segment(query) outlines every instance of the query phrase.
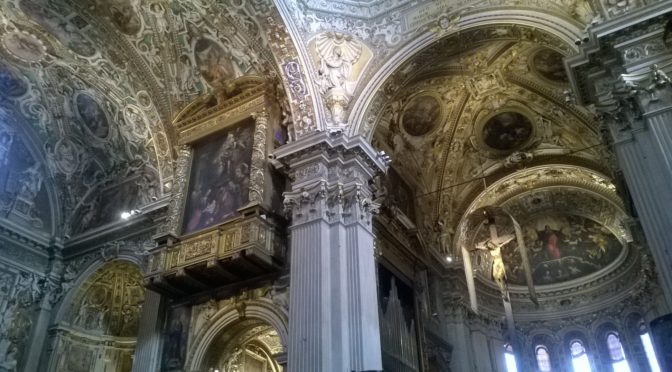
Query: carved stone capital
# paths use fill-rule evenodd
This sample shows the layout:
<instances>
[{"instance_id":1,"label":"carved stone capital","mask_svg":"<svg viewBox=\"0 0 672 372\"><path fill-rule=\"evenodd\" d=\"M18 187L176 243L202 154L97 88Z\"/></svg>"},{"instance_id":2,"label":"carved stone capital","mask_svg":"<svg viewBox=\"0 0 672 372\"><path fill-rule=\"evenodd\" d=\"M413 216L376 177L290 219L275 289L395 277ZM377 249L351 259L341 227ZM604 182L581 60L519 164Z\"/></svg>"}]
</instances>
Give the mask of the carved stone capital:
<instances>
[{"instance_id":1,"label":"carved stone capital","mask_svg":"<svg viewBox=\"0 0 672 372\"><path fill-rule=\"evenodd\" d=\"M381 157L360 137L350 138L342 134L333 134L321 133L315 136L292 143L276 152L275 157L285 168L292 182L291 191L285 193L284 209L291 214L294 224L322 218L328 222L361 223L370 227L372 214L378 210L379 205L373 201L373 193L369 182L374 175L386 167Z\"/></svg>"},{"instance_id":2,"label":"carved stone capital","mask_svg":"<svg viewBox=\"0 0 672 372\"><path fill-rule=\"evenodd\" d=\"M567 60L570 73L570 80L580 104L594 104L598 115L615 142L630 140L633 131L644 129L647 117L668 109L672 109L672 86L666 72L672 72L672 49L665 41L665 32L669 17L670 8L657 4L642 8L625 19L614 20L600 24L589 29L589 42L583 45L581 54Z\"/></svg>"}]
</instances>

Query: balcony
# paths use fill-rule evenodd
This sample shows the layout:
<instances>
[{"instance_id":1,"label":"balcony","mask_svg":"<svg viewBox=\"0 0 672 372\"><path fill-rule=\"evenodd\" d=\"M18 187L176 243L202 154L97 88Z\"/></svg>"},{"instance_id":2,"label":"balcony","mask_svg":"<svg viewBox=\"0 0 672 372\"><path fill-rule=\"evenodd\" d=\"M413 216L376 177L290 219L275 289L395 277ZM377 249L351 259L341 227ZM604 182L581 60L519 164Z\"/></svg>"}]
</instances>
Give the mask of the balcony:
<instances>
[{"instance_id":1,"label":"balcony","mask_svg":"<svg viewBox=\"0 0 672 372\"><path fill-rule=\"evenodd\" d=\"M282 266L285 260L285 244L277 226L260 214L252 214L227 222L207 231L201 232L193 236L186 236L180 241L157 248L149 257L145 277L145 287L172 297L181 297L242 282L277 272Z\"/></svg>"}]
</instances>

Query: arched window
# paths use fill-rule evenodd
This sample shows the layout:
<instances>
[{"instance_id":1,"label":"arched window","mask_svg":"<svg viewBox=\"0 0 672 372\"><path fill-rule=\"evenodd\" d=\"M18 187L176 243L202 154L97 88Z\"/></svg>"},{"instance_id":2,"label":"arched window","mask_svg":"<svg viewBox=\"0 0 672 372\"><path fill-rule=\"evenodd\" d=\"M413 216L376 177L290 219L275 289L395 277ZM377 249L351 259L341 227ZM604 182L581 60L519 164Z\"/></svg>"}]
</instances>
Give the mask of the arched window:
<instances>
[{"instance_id":1,"label":"arched window","mask_svg":"<svg viewBox=\"0 0 672 372\"><path fill-rule=\"evenodd\" d=\"M642 320L639 327L640 339L643 346L652 372L660 372L661 370L659 365L657 359L649 332L644 322Z\"/></svg>"},{"instance_id":2,"label":"arched window","mask_svg":"<svg viewBox=\"0 0 672 372\"><path fill-rule=\"evenodd\" d=\"M517 365L515 356L513 352L512 346L509 344L505 344L504 347L504 353L505 361L507 372L517 372Z\"/></svg>"},{"instance_id":3,"label":"arched window","mask_svg":"<svg viewBox=\"0 0 672 372\"><path fill-rule=\"evenodd\" d=\"M631 372L627 361L625 355L619 336L614 332L609 332L607 336L606 340L614 372Z\"/></svg>"},{"instance_id":4,"label":"arched window","mask_svg":"<svg viewBox=\"0 0 672 372\"><path fill-rule=\"evenodd\" d=\"M536 357L538 370L542 372L548 372L552 371L551 367L550 356L547 347L543 345L538 345L535 349L535 353Z\"/></svg>"},{"instance_id":5,"label":"arched window","mask_svg":"<svg viewBox=\"0 0 672 372\"><path fill-rule=\"evenodd\" d=\"M570 342L570 350L572 358L572 365L575 372L592 372L588 358L585 348L583 344L580 340L574 340Z\"/></svg>"}]
</instances>

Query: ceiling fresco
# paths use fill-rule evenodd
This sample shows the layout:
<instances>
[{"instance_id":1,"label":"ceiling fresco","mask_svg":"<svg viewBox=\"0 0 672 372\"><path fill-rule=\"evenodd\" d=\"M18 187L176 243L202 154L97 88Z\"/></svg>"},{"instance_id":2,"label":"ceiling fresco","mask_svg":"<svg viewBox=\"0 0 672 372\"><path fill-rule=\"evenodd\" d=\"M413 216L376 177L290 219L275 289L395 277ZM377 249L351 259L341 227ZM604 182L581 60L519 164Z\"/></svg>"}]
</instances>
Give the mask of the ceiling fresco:
<instances>
[{"instance_id":1,"label":"ceiling fresco","mask_svg":"<svg viewBox=\"0 0 672 372\"><path fill-rule=\"evenodd\" d=\"M393 183L405 186L394 194L399 206L428 238L454 251L460 242L460 220L471 210L487 204L501 205L517 217L532 212L544 225L523 219L541 283L562 283L606 268L629 238L622 205L611 181L610 153L604 148L593 112L572 102L562 59L578 52L574 41L582 37L586 27L631 12L645 2L601 0L386 0L282 1L260 0L0 0L0 169L0 218L36 231L64 246L74 237L92 236L119 220L120 211L151 209L166 202L174 188L173 170L177 150L172 121L182 109L202 95L227 88L230 81L243 75L260 75L274 81L286 93L285 118L292 116L293 141L318 130L337 130L370 138L375 148L389 153L395 171L389 176ZM554 233L560 258L548 242ZM565 260L551 270L553 260Z\"/></svg>"},{"instance_id":2,"label":"ceiling fresco","mask_svg":"<svg viewBox=\"0 0 672 372\"><path fill-rule=\"evenodd\" d=\"M0 21L0 105L5 111L20 115L29 128L12 128L16 133L30 132L31 148L35 148L37 167L44 183L53 185L58 191L50 201L56 216L57 238L61 241L117 220L119 211L143 208L168 196L172 188L174 137L170 123L176 113L196 97L224 86L225 82L241 75L256 74L272 77L280 76L278 63L293 58L292 45L283 45L283 54L276 60L273 50L281 47L277 40L288 37L270 1L241 2L217 1L170 1L142 2L137 0L89 1L1 0ZM304 100L304 95L290 98L291 110ZM310 108L305 108L301 118L312 124ZM297 65L293 71L301 84L301 68ZM5 199L11 199L16 192L5 192Z\"/></svg>"}]
</instances>

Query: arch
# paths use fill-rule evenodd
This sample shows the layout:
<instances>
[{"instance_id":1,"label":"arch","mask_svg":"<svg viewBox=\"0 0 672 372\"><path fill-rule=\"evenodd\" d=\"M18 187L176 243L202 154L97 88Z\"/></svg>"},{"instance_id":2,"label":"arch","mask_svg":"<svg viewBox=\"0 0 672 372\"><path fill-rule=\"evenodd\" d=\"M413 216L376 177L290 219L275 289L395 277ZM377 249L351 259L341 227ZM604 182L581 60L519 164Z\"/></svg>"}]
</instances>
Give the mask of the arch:
<instances>
[{"instance_id":1,"label":"arch","mask_svg":"<svg viewBox=\"0 0 672 372\"><path fill-rule=\"evenodd\" d=\"M549 350L547 346L543 344L535 345L535 356L537 364L537 369L542 372L550 372L552 369L552 364Z\"/></svg>"},{"instance_id":2,"label":"arch","mask_svg":"<svg viewBox=\"0 0 672 372\"><path fill-rule=\"evenodd\" d=\"M185 371L200 370L203 366L208 350L218 336L229 327L244 319L255 319L266 323L274 327L277 332L282 344L283 350L285 350L288 343L288 314L286 310L279 307L271 301L262 299L243 301L236 306L235 304L230 304L226 306L213 316L201 329L194 337L195 343L189 347L185 364ZM241 314L240 309L243 309Z\"/></svg>"},{"instance_id":3,"label":"arch","mask_svg":"<svg viewBox=\"0 0 672 372\"><path fill-rule=\"evenodd\" d=\"M15 102L8 105L3 104L0 108L0 117L5 125L15 132L23 145L31 156L35 163L41 164L43 179L42 186L46 194L49 204L49 217L51 226L49 230L42 230L47 234L49 238L54 237L59 241L61 240L56 235L57 229L61 226L63 217L62 212L61 203L53 177L50 176L45 154L45 149L40 144L39 135L32 126L28 124L25 117L21 114L21 109ZM30 238L40 240L41 243L48 244L48 239L39 239L39 233L34 234L32 229L28 229L23 232L30 234Z\"/></svg>"},{"instance_id":4,"label":"arch","mask_svg":"<svg viewBox=\"0 0 672 372\"><path fill-rule=\"evenodd\" d=\"M63 297L54 314L52 324L56 325L63 321L68 312L69 307L70 307L79 288L95 273L106 265L116 261L120 261L129 262L137 266L138 270L142 272L142 260L130 252L120 252L118 256L114 259L107 261L100 257L94 260L85 270L78 274L74 280L71 288Z\"/></svg>"},{"instance_id":5,"label":"arch","mask_svg":"<svg viewBox=\"0 0 672 372\"><path fill-rule=\"evenodd\" d=\"M142 271L138 261L129 257L118 258L105 261L98 259L74 281L76 285L72 287L58 310L52 329L59 331L50 333L51 342L55 348L45 350L46 370L54 372L74 368L82 368L99 371L112 368L130 369L135 350L142 306L145 291ZM86 264L85 258L81 264Z\"/></svg>"},{"instance_id":6,"label":"arch","mask_svg":"<svg viewBox=\"0 0 672 372\"><path fill-rule=\"evenodd\" d=\"M530 26L557 37L572 49L575 53L579 48L573 42L582 38L582 31L578 23L565 20L559 17L551 18L548 13L530 9L522 11L518 9L499 9L479 12L463 16L455 27L456 31L445 34L443 38L449 37L461 32L481 27L497 25L511 25ZM371 140L375 127L367 133L365 130L366 114L376 94L387 80L405 63L415 56L418 50L422 50L439 40L433 31L427 30L394 54L378 71L361 91L348 117L348 123L352 123L349 131L350 135L363 135Z\"/></svg>"}]
</instances>

